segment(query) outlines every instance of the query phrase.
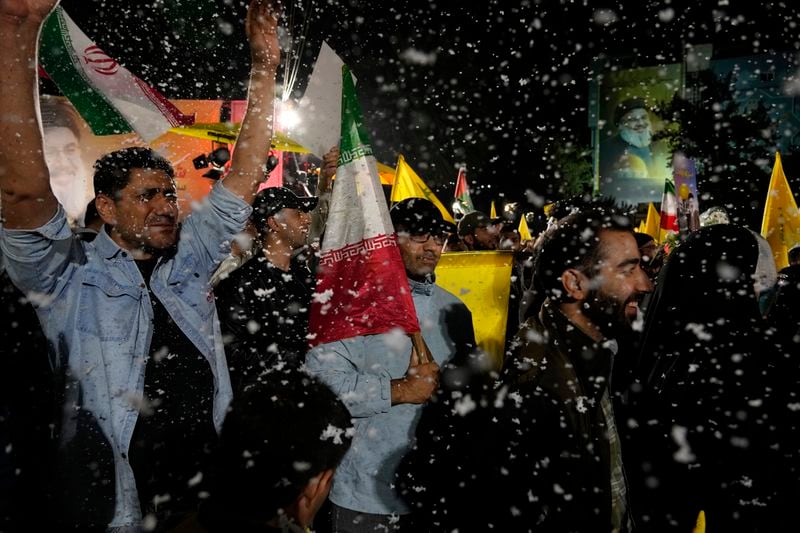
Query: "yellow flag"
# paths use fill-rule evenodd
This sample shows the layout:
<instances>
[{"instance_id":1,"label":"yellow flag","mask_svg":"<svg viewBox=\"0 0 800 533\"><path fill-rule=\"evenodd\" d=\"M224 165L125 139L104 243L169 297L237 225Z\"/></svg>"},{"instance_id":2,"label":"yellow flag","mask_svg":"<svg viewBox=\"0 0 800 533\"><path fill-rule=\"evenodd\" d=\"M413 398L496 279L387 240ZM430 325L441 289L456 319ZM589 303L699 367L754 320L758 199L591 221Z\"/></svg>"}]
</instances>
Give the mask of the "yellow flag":
<instances>
[{"instance_id":1,"label":"yellow flag","mask_svg":"<svg viewBox=\"0 0 800 533\"><path fill-rule=\"evenodd\" d=\"M490 214L490 218L497 218L496 209L494 200L491 201Z\"/></svg>"},{"instance_id":2,"label":"yellow flag","mask_svg":"<svg viewBox=\"0 0 800 533\"><path fill-rule=\"evenodd\" d=\"M218 142L231 144L236 141L241 124L221 123L196 123L191 125L171 128L169 132L185 136ZM309 153L309 150L280 132L276 131L271 142L271 147L278 150L300 153Z\"/></svg>"},{"instance_id":3,"label":"yellow flag","mask_svg":"<svg viewBox=\"0 0 800 533\"><path fill-rule=\"evenodd\" d=\"M705 533L706 529L706 525L705 514L703 510L701 510L698 515L695 526L692 533Z\"/></svg>"},{"instance_id":4,"label":"yellow flag","mask_svg":"<svg viewBox=\"0 0 800 533\"><path fill-rule=\"evenodd\" d=\"M390 166L377 162L379 176L382 185L393 185L395 181L395 176L396 170Z\"/></svg>"},{"instance_id":5,"label":"yellow flag","mask_svg":"<svg viewBox=\"0 0 800 533\"><path fill-rule=\"evenodd\" d=\"M455 222L452 216L431 190L406 162L403 156L399 154L396 170L393 188L391 194L391 202L393 203L401 201L407 198L423 198L432 202L441 211L444 220L455 224Z\"/></svg>"},{"instance_id":6,"label":"yellow flag","mask_svg":"<svg viewBox=\"0 0 800 533\"><path fill-rule=\"evenodd\" d=\"M460 298L472 313L472 320L477 344L490 356L495 370L501 370L503 361L510 286L509 281L513 260L513 253L506 251L481 251L477 252L451 252L443 254L436 268L436 284Z\"/></svg>"},{"instance_id":7,"label":"yellow flag","mask_svg":"<svg viewBox=\"0 0 800 533\"><path fill-rule=\"evenodd\" d=\"M788 266L787 252L794 246L800 244L800 216L796 202L783 171L780 154L776 152L776 157L770 182L762 221L761 234L769 243L772 250L776 265L779 270Z\"/></svg>"},{"instance_id":8,"label":"yellow flag","mask_svg":"<svg viewBox=\"0 0 800 533\"><path fill-rule=\"evenodd\" d=\"M532 237L528 227L526 217L524 212L521 217L520 222L518 228L518 232L520 236L520 240L524 242L524 241L528 241L532 240Z\"/></svg>"},{"instance_id":9,"label":"yellow flag","mask_svg":"<svg viewBox=\"0 0 800 533\"><path fill-rule=\"evenodd\" d=\"M645 227L643 232L653 237L658 243L660 236L660 214L655 208L652 202L648 204L648 209Z\"/></svg>"},{"instance_id":10,"label":"yellow flag","mask_svg":"<svg viewBox=\"0 0 800 533\"><path fill-rule=\"evenodd\" d=\"M646 233L646 225L644 221L641 221L639 225L635 230L638 233Z\"/></svg>"}]
</instances>

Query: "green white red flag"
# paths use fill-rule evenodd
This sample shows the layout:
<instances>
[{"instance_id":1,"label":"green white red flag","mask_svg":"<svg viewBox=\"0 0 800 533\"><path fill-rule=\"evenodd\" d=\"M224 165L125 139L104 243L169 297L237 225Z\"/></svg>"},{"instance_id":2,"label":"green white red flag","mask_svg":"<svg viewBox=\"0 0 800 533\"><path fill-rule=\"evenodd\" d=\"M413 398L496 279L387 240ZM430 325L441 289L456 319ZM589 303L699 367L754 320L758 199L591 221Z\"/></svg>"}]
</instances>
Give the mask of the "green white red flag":
<instances>
[{"instance_id":1,"label":"green white red flag","mask_svg":"<svg viewBox=\"0 0 800 533\"><path fill-rule=\"evenodd\" d=\"M310 312L310 342L312 346L362 335L378 334L398 328L409 334L420 331L410 290L380 181L377 164L365 129L350 70L343 66L342 112L340 152L317 274L317 285Z\"/></svg>"},{"instance_id":2,"label":"green white red flag","mask_svg":"<svg viewBox=\"0 0 800 533\"><path fill-rule=\"evenodd\" d=\"M94 135L106 135L135 132L148 143L174 127L193 124L194 118L183 114L162 95L126 69L106 54L80 30L61 7L57 7L44 23L39 46L39 58L41 66L90 127Z\"/></svg>"},{"instance_id":3,"label":"green white red flag","mask_svg":"<svg viewBox=\"0 0 800 533\"><path fill-rule=\"evenodd\" d=\"M660 213L660 237L659 242L664 242L668 233L678 233L679 230L677 218L677 205L675 193L675 186L672 179L666 178L664 192L662 198Z\"/></svg>"}]
</instances>

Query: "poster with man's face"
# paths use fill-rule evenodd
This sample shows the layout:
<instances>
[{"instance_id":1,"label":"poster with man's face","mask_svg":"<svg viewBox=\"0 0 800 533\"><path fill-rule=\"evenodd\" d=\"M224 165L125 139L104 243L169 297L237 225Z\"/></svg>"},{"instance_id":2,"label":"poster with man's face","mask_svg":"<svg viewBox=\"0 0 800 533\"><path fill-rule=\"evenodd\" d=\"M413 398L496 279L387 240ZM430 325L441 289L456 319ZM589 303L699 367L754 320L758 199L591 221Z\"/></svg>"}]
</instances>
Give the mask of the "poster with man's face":
<instances>
[{"instance_id":1,"label":"poster with man's face","mask_svg":"<svg viewBox=\"0 0 800 533\"><path fill-rule=\"evenodd\" d=\"M103 155L116 150L133 146L145 146L144 142L135 134L95 136L85 122L66 98L43 95L40 100L44 141L44 155L50 174L51 189L64 208L72 225L81 225L87 203L94 198L93 179L93 163ZM207 140L171 133L167 133L152 142L149 146L168 159L175 169L175 178L181 217L190 213L192 204L200 200L209 192L215 181L203 176L208 168L196 169L191 161L199 155L208 154L219 145ZM219 123L222 102L215 100L172 100L174 104L185 114L193 114L197 123Z\"/></svg>"},{"instance_id":2,"label":"poster with man's face","mask_svg":"<svg viewBox=\"0 0 800 533\"><path fill-rule=\"evenodd\" d=\"M669 148L664 141L653 141L653 136L662 129L670 126L659 119L652 111L657 104L670 101L680 86L680 66L676 64L658 67L624 70L604 74L599 85L599 120L598 124L599 144L598 167L600 195L612 196L619 201L635 204L661 201L666 177L671 177Z\"/></svg>"}]
</instances>

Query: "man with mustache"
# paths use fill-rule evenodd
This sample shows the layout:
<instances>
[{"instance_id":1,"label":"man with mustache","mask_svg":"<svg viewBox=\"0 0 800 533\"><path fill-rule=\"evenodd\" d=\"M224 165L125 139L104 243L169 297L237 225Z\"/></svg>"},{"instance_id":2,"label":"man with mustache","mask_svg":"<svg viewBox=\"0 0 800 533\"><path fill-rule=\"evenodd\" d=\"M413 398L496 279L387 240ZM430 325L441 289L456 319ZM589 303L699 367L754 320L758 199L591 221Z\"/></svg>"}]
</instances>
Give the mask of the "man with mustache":
<instances>
[{"instance_id":1,"label":"man with mustache","mask_svg":"<svg viewBox=\"0 0 800 533\"><path fill-rule=\"evenodd\" d=\"M613 412L610 382L615 358L624 357L621 342L639 316L638 302L653 286L641 267L640 254L631 228L622 222L622 217L597 209L590 208L566 217L548 230L539 244L534 276L537 289L547 296L538 314L525 322L516 339L517 346L503 368L503 384L505 388L504 427L510 431L499 440L507 443L507 474L498 485L505 507L500 518L508 530L522 531L534 525L548 531L624 532L630 529L627 492L620 443Z\"/></svg>"},{"instance_id":2,"label":"man with mustache","mask_svg":"<svg viewBox=\"0 0 800 533\"><path fill-rule=\"evenodd\" d=\"M223 332L226 337L226 352L235 393L258 380L259 376L282 361L300 367L308 347L308 317L315 280L308 266L306 242L311 222L311 212L319 202L316 197L298 197L289 188L273 187L260 191L254 200L252 220L260 245L253 258L220 282L215 291Z\"/></svg>"},{"instance_id":3,"label":"man with mustache","mask_svg":"<svg viewBox=\"0 0 800 533\"><path fill-rule=\"evenodd\" d=\"M86 480L76 475L64 490L76 503L69 510L75 517L58 517L69 529L165 530L195 508L202 495L205 466L232 395L219 324L208 281L218 263L227 255L229 243L246 223L258 185L264 180L263 166L271 140L275 77L280 58L277 34L277 11L266 1L252 0L245 21L252 59L248 103L229 175L212 189L206 200L180 225L173 168L170 163L148 148L130 148L107 154L95 164L95 204L105 226L91 244L73 238L62 206L54 196L45 158L37 104L37 40L44 20L55 7L58 0L1 0L0 7L0 71L4 88L0 96L0 183L5 224L0 242L11 280L34 301L46 337L53 348L52 361L69 385L60 453L76 442L96 444L92 453L83 444L75 450L81 456L65 457L64 472L86 467ZM79 515L84 505L92 516Z\"/></svg>"},{"instance_id":4,"label":"man with mustache","mask_svg":"<svg viewBox=\"0 0 800 533\"><path fill-rule=\"evenodd\" d=\"M637 98L630 98L621 102L614 111L614 124L618 129L618 133L612 137L604 144L602 160L601 176L605 178L622 179L646 179L653 176L654 157L651 146L653 133L649 113L644 100Z\"/></svg>"},{"instance_id":5,"label":"man with mustache","mask_svg":"<svg viewBox=\"0 0 800 533\"><path fill-rule=\"evenodd\" d=\"M80 131L75 118L67 105L50 98L43 98L40 104L45 148L44 155L50 174L50 184L54 194L64 209L71 226L82 226L87 202L91 197L88 190L88 172L82 158L80 144Z\"/></svg>"},{"instance_id":6,"label":"man with mustache","mask_svg":"<svg viewBox=\"0 0 800 533\"><path fill-rule=\"evenodd\" d=\"M314 347L307 355L306 368L324 381L341 397L354 419L356 429L353 444L336 473L330 496L332 529L338 533L423 531L418 522L428 517L412 511L396 492L394 474L404 454L410 450L412 437L423 408L437 389L441 364L467 355L475 345L471 314L460 299L435 284L435 271L448 233L455 229L454 225L443 220L441 212L428 199L410 198L396 204L390 211L422 335L433 357L434 362L420 362L411 350L411 342L403 333L393 332L361 336Z\"/></svg>"}]
</instances>

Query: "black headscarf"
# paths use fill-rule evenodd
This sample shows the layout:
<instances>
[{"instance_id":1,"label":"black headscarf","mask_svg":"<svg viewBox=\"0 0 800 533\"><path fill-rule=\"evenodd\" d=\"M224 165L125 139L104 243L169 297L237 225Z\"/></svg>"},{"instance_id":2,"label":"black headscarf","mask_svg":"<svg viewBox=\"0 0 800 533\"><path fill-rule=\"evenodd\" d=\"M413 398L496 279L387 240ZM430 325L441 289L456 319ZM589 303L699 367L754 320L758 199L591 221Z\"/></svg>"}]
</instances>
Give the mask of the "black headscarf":
<instances>
[{"instance_id":1,"label":"black headscarf","mask_svg":"<svg viewBox=\"0 0 800 533\"><path fill-rule=\"evenodd\" d=\"M647 313L641 352L641 362L648 375L642 376L652 388L660 391L671 381L684 374L698 357L705 359L717 352L727 353L731 348L728 338L734 336L745 342L738 349L761 347L766 324L760 314L754 286L754 276L758 259L758 246L754 235L747 229L730 225L713 225L694 233L674 250L662 272Z\"/></svg>"},{"instance_id":2,"label":"black headscarf","mask_svg":"<svg viewBox=\"0 0 800 533\"><path fill-rule=\"evenodd\" d=\"M786 384L780 370L780 356L760 311L753 282L759 255L755 234L744 228L731 225L714 225L695 232L674 250L664 267L646 317L644 337L639 354L642 394L638 423L650 425L640 436L645 452L638 453L639 460L645 463L644 506L655 524L676 521L679 527L690 531L699 510L705 510L710 531L778 531L783 524L782 500L787 494L778 492L779 475L788 471L785 439L787 434ZM666 525L653 530L671 530Z\"/></svg>"}]
</instances>

